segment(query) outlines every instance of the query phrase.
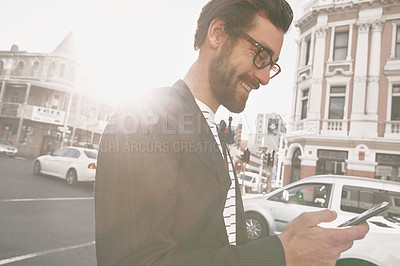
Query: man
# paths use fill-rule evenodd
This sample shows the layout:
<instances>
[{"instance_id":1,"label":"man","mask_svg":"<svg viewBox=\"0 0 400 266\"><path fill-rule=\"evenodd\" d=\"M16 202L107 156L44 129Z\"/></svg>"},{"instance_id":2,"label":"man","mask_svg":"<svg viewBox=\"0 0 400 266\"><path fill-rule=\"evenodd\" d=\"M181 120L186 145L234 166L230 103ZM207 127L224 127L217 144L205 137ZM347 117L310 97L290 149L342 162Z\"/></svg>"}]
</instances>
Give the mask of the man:
<instances>
[{"instance_id":1,"label":"man","mask_svg":"<svg viewBox=\"0 0 400 266\"><path fill-rule=\"evenodd\" d=\"M367 224L341 229L327 229L316 226L321 223L335 220L336 214L328 210L301 215L287 226L281 235L264 238L247 243L245 221L239 186L233 171L231 159L218 138L214 115L221 104L233 112L242 112L251 91L267 84L272 76L281 72L277 62L283 42L283 37L292 22L292 10L284 0L212 0L203 9L199 19L195 39L195 48L199 50L199 56L184 78L170 87L151 90L140 98L128 100L117 108L102 137L99 154L95 189L96 241L97 260L99 265L261 265L334 265L341 252L350 248L354 240L363 238L369 229Z\"/></svg>"}]
</instances>

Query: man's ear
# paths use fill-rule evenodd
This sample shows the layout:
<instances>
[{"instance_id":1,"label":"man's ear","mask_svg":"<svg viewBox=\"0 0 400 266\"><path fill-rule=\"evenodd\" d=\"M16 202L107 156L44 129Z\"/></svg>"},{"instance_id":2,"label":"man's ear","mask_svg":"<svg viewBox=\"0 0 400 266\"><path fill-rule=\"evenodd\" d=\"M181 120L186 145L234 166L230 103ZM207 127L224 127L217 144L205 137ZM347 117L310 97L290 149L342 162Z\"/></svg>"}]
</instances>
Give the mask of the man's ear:
<instances>
[{"instance_id":1,"label":"man's ear","mask_svg":"<svg viewBox=\"0 0 400 266\"><path fill-rule=\"evenodd\" d=\"M225 25L225 21L220 18L215 18L211 23L208 29L207 39L211 47L215 49L219 47L225 42L226 38L226 33L224 29Z\"/></svg>"}]
</instances>

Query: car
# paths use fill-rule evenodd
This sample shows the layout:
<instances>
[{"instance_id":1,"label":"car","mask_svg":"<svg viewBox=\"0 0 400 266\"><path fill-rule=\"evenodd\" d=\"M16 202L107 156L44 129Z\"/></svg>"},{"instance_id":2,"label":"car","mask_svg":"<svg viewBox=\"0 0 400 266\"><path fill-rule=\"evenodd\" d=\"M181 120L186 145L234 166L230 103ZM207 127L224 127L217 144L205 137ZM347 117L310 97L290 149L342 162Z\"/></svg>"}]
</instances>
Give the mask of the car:
<instances>
[{"instance_id":1,"label":"car","mask_svg":"<svg viewBox=\"0 0 400 266\"><path fill-rule=\"evenodd\" d=\"M10 157L15 157L17 155L18 151L18 149L3 139L0 139L0 154L6 155Z\"/></svg>"},{"instance_id":2,"label":"car","mask_svg":"<svg viewBox=\"0 0 400 266\"><path fill-rule=\"evenodd\" d=\"M259 174L258 173L248 172L243 173L243 172L238 175L238 181L240 186L244 185L245 191L247 193L256 193L258 192L257 183L257 179L259 178ZM267 184L267 178L263 176L261 178L262 190L265 191Z\"/></svg>"},{"instance_id":3,"label":"car","mask_svg":"<svg viewBox=\"0 0 400 266\"><path fill-rule=\"evenodd\" d=\"M253 240L270 235L280 234L288 223L303 212L316 211L326 208L336 211L338 215L337 219L330 223L320 224L325 227L335 227L376 204L386 201L390 203L390 208L379 215L367 220L370 226L370 231L364 239L355 242L352 248L342 254L336 265L400 265L399 245L400 241L400 183L375 179L351 176L323 175L305 178L287 185L268 194L244 196L243 201L246 218L246 223L248 239Z\"/></svg>"},{"instance_id":4,"label":"car","mask_svg":"<svg viewBox=\"0 0 400 266\"><path fill-rule=\"evenodd\" d=\"M44 174L66 179L67 184L72 185L78 182L94 182L95 179L98 151L95 149L84 148L71 146L63 147L50 154L37 157L33 162L33 173L37 175Z\"/></svg>"}]
</instances>

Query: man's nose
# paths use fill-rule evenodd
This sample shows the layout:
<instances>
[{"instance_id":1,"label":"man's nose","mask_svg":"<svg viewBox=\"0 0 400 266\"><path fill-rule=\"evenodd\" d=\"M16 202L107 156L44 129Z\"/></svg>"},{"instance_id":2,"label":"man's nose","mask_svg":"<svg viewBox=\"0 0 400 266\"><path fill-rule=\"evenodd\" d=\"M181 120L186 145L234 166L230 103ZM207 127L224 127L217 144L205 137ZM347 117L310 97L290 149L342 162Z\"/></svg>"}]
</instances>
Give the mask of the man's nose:
<instances>
[{"instance_id":1,"label":"man's nose","mask_svg":"<svg viewBox=\"0 0 400 266\"><path fill-rule=\"evenodd\" d=\"M259 83L263 85L267 85L269 83L270 77L270 70L271 66L268 66L262 69L255 69L254 76L258 79Z\"/></svg>"}]
</instances>

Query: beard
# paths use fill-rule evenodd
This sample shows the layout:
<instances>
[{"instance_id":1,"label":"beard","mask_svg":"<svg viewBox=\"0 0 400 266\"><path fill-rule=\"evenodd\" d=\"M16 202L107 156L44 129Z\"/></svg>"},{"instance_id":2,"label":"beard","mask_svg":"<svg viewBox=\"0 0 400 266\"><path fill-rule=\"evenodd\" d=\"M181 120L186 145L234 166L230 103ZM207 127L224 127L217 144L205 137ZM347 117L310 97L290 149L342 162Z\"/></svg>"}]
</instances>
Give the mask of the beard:
<instances>
[{"instance_id":1,"label":"beard","mask_svg":"<svg viewBox=\"0 0 400 266\"><path fill-rule=\"evenodd\" d=\"M211 62L209 71L208 75L209 75L210 88L217 102L221 104L231 112L235 113L239 113L243 111L246 105L248 95L244 94L239 91L239 80L249 80L248 74L244 74L236 76L237 71L236 67L231 66L232 64L230 61L234 43L231 41L227 41L224 45L220 54L215 58Z\"/></svg>"}]
</instances>

